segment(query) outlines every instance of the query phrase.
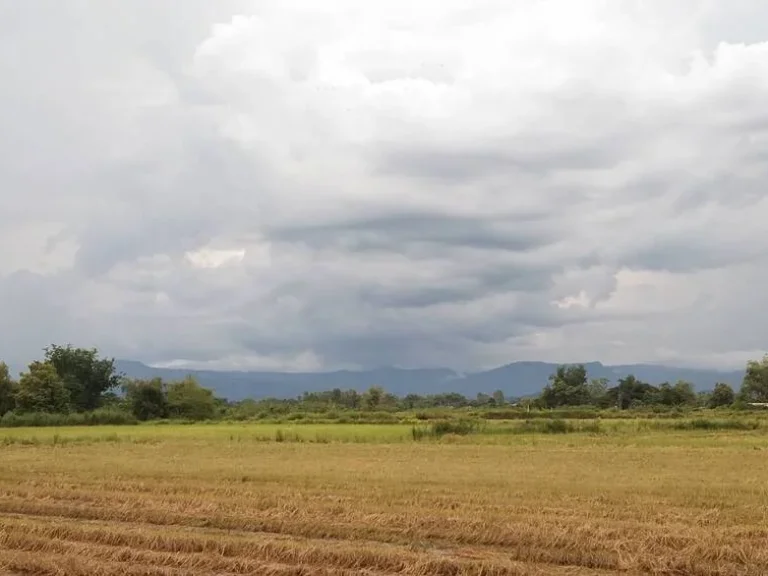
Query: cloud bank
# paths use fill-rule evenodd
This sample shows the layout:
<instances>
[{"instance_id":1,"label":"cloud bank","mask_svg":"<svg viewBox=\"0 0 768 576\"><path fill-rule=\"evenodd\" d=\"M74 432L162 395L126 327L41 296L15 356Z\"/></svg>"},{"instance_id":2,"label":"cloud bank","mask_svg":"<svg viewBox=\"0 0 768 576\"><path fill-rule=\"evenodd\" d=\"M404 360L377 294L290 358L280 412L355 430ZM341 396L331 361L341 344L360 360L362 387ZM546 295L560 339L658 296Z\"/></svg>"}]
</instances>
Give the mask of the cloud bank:
<instances>
[{"instance_id":1,"label":"cloud bank","mask_svg":"<svg viewBox=\"0 0 768 576\"><path fill-rule=\"evenodd\" d=\"M161 364L200 367L308 370L389 365L482 368L517 360L644 362L737 368L766 349L768 330L768 106L768 35L758 24L768 19L768 8L758 0L612 3L595 0L441 2L270 1L176 2L140 0L132 3L18 3L6 8L0 24L0 245L0 355L15 363L27 362L51 341L94 346L111 355Z\"/></svg>"}]
</instances>

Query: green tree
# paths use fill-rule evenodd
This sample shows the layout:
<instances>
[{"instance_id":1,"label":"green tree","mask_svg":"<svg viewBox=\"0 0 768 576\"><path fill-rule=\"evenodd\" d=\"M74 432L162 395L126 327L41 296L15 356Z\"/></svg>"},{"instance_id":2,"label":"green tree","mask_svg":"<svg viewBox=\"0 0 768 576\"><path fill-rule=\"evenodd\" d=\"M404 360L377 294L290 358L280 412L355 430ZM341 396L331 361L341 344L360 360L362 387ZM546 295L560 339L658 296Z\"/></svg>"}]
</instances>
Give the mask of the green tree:
<instances>
[{"instance_id":1,"label":"green tree","mask_svg":"<svg viewBox=\"0 0 768 576\"><path fill-rule=\"evenodd\" d=\"M724 406L728 406L734 403L735 399L735 394L733 389L727 383L717 383L708 399L707 407L714 408Z\"/></svg>"},{"instance_id":2,"label":"green tree","mask_svg":"<svg viewBox=\"0 0 768 576\"><path fill-rule=\"evenodd\" d=\"M123 387L127 402L133 415L140 421L167 418L169 413L168 400L166 396L166 388L161 378L155 378L151 380L137 380L126 382Z\"/></svg>"},{"instance_id":3,"label":"green tree","mask_svg":"<svg viewBox=\"0 0 768 576\"><path fill-rule=\"evenodd\" d=\"M681 380L679 380L673 387L675 403L676 406L684 406L686 405L691 406L697 404L697 395L692 384L692 383Z\"/></svg>"},{"instance_id":4,"label":"green tree","mask_svg":"<svg viewBox=\"0 0 768 576\"><path fill-rule=\"evenodd\" d=\"M32 412L65 413L70 410L69 393L63 381L52 364L48 362L34 361L29 366L29 370L21 375L15 397L16 409L21 412Z\"/></svg>"},{"instance_id":5,"label":"green tree","mask_svg":"<svg viewBox=\"0 0 768 576\"><path fill-rule=\"evenodd\" d=\"M189 376L183 380L169 384L166 395L168 403L169 416L194 420L212 419L216 413L216 402L212 390L202 387L193 377Z\"/></svg>"},{"instance_id":6,"label":"green tree","mask_svg":"<svg viewBox=\"0 0 768 576\"><path fill-rule=\"evenodd\" d=\"M15 404L16 384L11 377L9 367L4 362L0 362L0 416L15 409Z\"/></svg>"},{"instance_id":7,"label":"green tree","mask_svg":"<svg viewBox=\"0 0 768 576\"><path fill-rule=\"evenodd\" d=\"M740 393L740 399L745 402L763 403L768 402L768 353L759 361L752 360L748 362Z\"/></svg>"},{"instance_id":8,"label":"green tree","mask_svg":"<svg viewBox=\"0 0 768 576\"><path fill-rule=\"evenodd\" d=\"M74 348L70 345L60 346L54 344L45 349L45 360L53 365L69 392L71 406L78 411L92 410L100 406L103 394L119 386L122 377L116 371L114 359L99 358L98 351L95 349Z\"/></svg>"},{"instance_id":9,"label":"green tree","mask_svg":"<svg viewBox=\"0 0 768 576\"><path fill-rule=\"evenodd\" d=\"M589 392L587 384L587 375L585 367L579 364L567 366L563 365L559 366L556 372L549 377L550 383L542 390L541 399L545 407L552 408L563 406L585 405L589 403Z\"/></svg>"},{"instance_id":10,"label":"green tree","mask_svg":"<svg viewBox=\"0 0 768 576\"><path fill-rule=\"evenodd\" d=\"M350 389L342 392L340 402L343 407L351 409L355 409L359 407L361 402L361 396L355 389Z\"/></svg>"},{"instance_id":11,"label":"green tree","mask_svg":"<svg viewBox=\"0 0 768 576\"><path fill-rule=\"evenodd\" d=\"M527 411L525 412L530 412L532 408L537 407L538 398L523 398L519 401L519 405L523 407Z\"/></svg>"},{"instance_id":12,"label":"green tree","mask_svg":"<svg viewBox=\"0 0 768 576\"><path fill-rule=\"evenodd\" d=\"M111 391L103 394L102 396L101 407L106 408L113 408L118 409L125 406L124 398L123 398L113 391Z\"/></svg>"},{"instance_id":13,"label":"green tree","mask_svg":"<svg viewBox=\"0 0 768 576\"><path fill-rule=\"evenodd\" d=\"M647 383L638 380L635 376L631 374L619 380L617 386L608 390L605 397L605 405L611 405L616 406L623 410L634 406L651 404L658 401L659 393L659 389Z\"/></svg>"},{"instance_id":14,"label":"green tree","mask_svg":"<svg viewBox=\"0 0 768 576\"><path fill-rule=\"evenodd\" d=\"M654 400L654 404L657 404L667 406L671 406L675 405L675 394L674 390L672 386L669 382L665 382L659 385L657 393Z\"/></svg>"},{"instance_id":15,"label":"green tree","mask_svg":"<svg viewBox=\"0 0 768 576\"><path fill-rule=\"evenodd\" d=\"M384 390L379 386L371 386L363 395L363 405L369 410L373 410L379 407L385 394Z\"/></svg>"},{"instance_id":16,"label":"green tree","mask_svg":"<svg viewBox=\"0 0 768 576\"><path fill-rule=\"evenodd\" d=\"M608 378L594 378L589 381L587 388L590 405L600 405L603 401L608 389Z\"/></svg>"},{"instance_id":17,"label":"green tree","mask_svg":"<svg viewBox=\"0 0 768 576\"><path fill-rule=\"evenodd\" d=\"M671 386L668 382L661 383L658 388L652 399L644 403L650 403L668 406L692 406L698 404L698 397L691 383L681 380Z\"/></svg>"},{"instance_id":18,"label":"green tree","mask_svg":"<svg viewBox=\"0 0 768 576\"><path fill-rule=\"evenodd\" d=\"M419 395L411 393L407 395L402 399L401 404L403 408L408 410L419 407L423 405L424 401L423 397Z\"/></svg>"},{"instance_id":19,"label":"green tree","mask_svg":"<svg viewBox=\"0 0 768 576\"><path fill-rule=\"evenodd\" d=\"M395 395L391 393L385 392L381 400L380 405L381 407L391 409L396 409L399 402L399 398Z\"/></svg>"},{"instance_id":20,"label":"green tree","mask_svg":"<svg viewBox=\"0 0 768 576\"><path fill-rule=\"evenodd\" d=\"M495 392L494 390L492 397L496 406L501 406L507 403L504 394L502 390L496 390Z\"/></svg>"},{"instance_id":21,"label":"green tree","mask_svg":"<svg viewBox=\"0 0 768 576\"><path fill-rule=\"evenodd\" d=\"M470 405L470 401L460 393L452 392L426 396L427 405L432 406L451 406L456 408Z\"/></svg>"},{"instance_id":22,"label":"green tree","mask_svg":"<svg viewBox=\"0 0 768 576\"><path fill-rule=\"evenodd\" d=\"M696 406L701 407L705 407L709 406L710 401L711 397L711 391L699 391L696 395Z\"/></svg>"}]
</instances>

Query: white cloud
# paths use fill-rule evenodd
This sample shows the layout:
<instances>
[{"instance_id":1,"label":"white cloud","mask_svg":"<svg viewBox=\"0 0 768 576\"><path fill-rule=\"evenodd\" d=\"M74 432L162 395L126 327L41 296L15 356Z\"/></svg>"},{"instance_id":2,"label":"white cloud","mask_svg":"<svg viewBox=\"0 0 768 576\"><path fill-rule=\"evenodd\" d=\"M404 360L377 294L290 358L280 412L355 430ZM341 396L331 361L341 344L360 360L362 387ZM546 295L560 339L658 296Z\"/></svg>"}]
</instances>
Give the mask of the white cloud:
<instances>
[{"instance_id":1,"label":"white cloud","mask_svg":"<svg viewBox=\"0 0 768 576\"><path fill-rule=\"evenodd\" d=\"M322 360L313 351L302 351L296 354L286 355L270 355L262 356L257 354L242 356L237 355L227 356L210 361L198 361L194 359L179 359L163 362L154 363L153 367L166 368L184 368L196 370L230 370L247 371L251 370L264 371L307 372L318 371L324 368Z\"/></svg>"},{"instance_id":2,"label":"white cloud","mask_svg":"<svg viewBox=\"0 0 768 576\"><path fill-rule=\"evenodd\" d=\"M188 3L182 19L175 3L136 2L136 18L114 18L109 11L48 3L50 17L41 22L33 6L14 8L0 42L0 71L9 89L0 94L0 241L0 310L10 334L0 339L3 354L26 361L48 342L62 339L157 363L309 369L368 364L488 366L516 359L655 361L737 366L763 348L768 338L761 285L765 280L768 162L768 35L755 23L768 17L762 2L702 0L681 3L544 0L535 2L335 2L283 1ZM75 35L66 22L82 22Z\"/></svg>"},{"instance_id":3,"label":"white cloud","mask_svg":"<svg viewBox=\"0 0 768 576\"><path fill-rule=\"evenodd\" d=\"M231 249L225 250L219 249L203 248L195 251L190 251L185 254L186 259L194 266L200 268L218 268L223 266L240 264L246 255L246 249Z\"/></svg>"}]
</instances>

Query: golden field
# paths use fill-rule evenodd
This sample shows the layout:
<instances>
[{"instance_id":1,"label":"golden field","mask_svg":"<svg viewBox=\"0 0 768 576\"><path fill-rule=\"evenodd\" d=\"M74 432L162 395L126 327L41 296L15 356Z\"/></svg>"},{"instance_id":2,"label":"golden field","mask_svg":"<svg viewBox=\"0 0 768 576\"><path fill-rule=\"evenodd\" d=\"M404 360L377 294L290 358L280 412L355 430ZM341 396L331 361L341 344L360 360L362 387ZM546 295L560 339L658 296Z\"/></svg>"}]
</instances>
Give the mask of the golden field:
<instances>
[{"instance_id":1,"label":"golden field","mask_svg":"<svg viewBox=\"0 0 768 576\"><path fill-rule=\"evenodd\" d=\"M0 574L49 575L353 575L575 575L638 574L747 576L768 574L768 438L763 431L659 431L639 429L609 434L486 434L413 442L409 426L331 425L280 427L252 424L0 430Z\"/></svg>"}]
</instances>

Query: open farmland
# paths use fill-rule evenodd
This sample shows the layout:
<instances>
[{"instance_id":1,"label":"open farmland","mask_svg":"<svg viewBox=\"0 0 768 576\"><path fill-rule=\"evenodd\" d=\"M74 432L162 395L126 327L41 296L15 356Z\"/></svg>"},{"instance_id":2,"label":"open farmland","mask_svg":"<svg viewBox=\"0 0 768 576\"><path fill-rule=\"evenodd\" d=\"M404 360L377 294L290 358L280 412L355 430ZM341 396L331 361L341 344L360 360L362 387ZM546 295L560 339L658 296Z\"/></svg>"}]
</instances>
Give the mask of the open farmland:
<instances>
[{"instance_id":1,"label":"open farmland","mask_svg":"<svg viewBox=\"0 0 768 576\"><path fill-rule=\"evenodd\" d=\"M414 442L408 425L309 425L289 427L252 424L177 425L124 427L9 429L0 431L0 574L118 575L343 574L484 574L635 574L762 575L768 573L768 437L763 430L662 430L628 421L598 434L505 433L504 422L480 434Z\"/></svg>"}]
</instances>

